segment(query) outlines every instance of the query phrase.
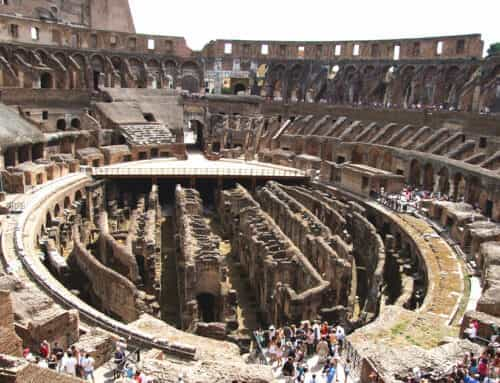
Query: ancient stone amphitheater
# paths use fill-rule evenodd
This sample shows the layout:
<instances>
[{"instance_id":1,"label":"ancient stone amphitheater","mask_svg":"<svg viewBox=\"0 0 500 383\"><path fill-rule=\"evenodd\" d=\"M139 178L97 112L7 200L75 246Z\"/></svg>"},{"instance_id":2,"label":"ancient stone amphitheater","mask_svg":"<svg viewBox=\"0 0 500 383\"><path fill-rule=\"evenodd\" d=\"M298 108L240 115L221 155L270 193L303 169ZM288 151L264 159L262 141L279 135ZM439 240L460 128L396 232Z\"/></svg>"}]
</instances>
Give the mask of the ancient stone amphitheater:
<instances>
[{"instance_id":1,"label":"ancient stone amphitheater","mask_svg":"<svg viewBox=\"0 0 500 383\"><path fill-rule=\"evenodd\" d=\"M254 330L316 320L342 325L348 333L339 364L350 364L352 381L405 382L417 367L435 381L443 380L466 351L477 351L500 327L500 151L500 53L493 47L485 58L480 35L373 41L290 42L213 40L200 51L191 51L183 38L136 34L127 0L1 0L0 15L0 382L76 382L80 380L25 361L23 349L37 350L42 341L85 350L94 356L98 370L106 370L117 345L126 343L130 358L140 351L140 368L156 382L177 382L181 373L185 382L264 382L281 381L263 355ZM479 324L474 343L463 338L472 321Z\"/></svg>"}]
</instances>

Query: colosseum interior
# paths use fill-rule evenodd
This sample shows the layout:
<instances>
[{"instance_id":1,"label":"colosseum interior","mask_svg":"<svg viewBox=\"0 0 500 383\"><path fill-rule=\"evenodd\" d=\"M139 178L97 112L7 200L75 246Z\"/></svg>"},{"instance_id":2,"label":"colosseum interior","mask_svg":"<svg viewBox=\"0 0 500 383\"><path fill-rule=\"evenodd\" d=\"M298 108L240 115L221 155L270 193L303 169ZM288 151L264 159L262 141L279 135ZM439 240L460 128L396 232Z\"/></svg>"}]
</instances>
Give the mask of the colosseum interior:
<instances>
[{"instance_id":1,"label":"colosseum interior","mask_svg":"<svg viewBox=\"0 0 500 383\"><path fill-rule=\"evenodd\" d=\"M316 321L342 326L346 333L337 365L350 367L350 382L415 382L415 368L431 382L450 382L450 369L467 352L478 352L499 334L500 314L500 46L485 55L481 34L378 41L279 42L275 41L212 40L201 51L192 51L181 37L136 34L128 0L2 0L0 10L0 382L77 382L81 379L29 362L25 350L37 353L41 342L84 350L95 358L96 382L114 381L108 375L117 347L125 347L127 360L154 382L286 382L267 357L258 336L258 330Z\"/></svg>"}]
</instances>

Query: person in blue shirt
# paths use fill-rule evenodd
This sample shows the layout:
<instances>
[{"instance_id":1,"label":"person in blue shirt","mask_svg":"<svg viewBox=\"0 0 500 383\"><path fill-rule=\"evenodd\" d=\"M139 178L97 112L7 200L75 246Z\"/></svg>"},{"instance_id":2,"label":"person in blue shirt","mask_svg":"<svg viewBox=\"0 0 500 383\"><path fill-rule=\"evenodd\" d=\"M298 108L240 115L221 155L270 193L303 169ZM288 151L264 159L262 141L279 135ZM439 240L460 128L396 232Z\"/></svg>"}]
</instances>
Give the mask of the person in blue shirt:
<instances>
[{"instance_id":1,"label":"person in blue shirt","mask_svg":"<svg viewBox=\"0 0 500 383\"><path fill-rule=\"evenodd\" d=\"M334 365L332 363L328 369L326 373L326 382L329 383L333 383L336 375L336 369Z\"/></svg>"}]
</instances>

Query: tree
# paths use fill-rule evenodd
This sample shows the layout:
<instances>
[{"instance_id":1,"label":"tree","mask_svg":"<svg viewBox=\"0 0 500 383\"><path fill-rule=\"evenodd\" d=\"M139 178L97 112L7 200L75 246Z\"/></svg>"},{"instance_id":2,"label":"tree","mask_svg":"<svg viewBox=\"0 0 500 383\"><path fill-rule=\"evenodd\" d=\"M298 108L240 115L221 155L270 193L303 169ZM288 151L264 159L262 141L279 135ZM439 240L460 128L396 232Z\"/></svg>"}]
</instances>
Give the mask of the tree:
<instances>
[{"instance_id":1,"label":"tree","mask_svg":"<svg viewBox=\"0 0 500 383\"><path fill-rule=\"evenodd\" d=\"M500 55L500 42L492 44L491 44L489 49L488 51L488 55L491 56L496 55Z\"/></svg>"}]
</instances>

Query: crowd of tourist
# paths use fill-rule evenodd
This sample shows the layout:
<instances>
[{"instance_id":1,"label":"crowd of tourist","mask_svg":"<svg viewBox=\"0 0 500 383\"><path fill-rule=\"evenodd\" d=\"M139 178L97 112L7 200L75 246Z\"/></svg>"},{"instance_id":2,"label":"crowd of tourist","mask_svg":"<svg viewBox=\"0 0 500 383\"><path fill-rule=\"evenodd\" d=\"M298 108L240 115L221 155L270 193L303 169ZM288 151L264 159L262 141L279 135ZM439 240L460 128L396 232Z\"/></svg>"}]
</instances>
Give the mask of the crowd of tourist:
<instances>
[{"instance_id":1,"label":"crowd of tourist","mask_svg":"<svg viewBox=\"0 0 500 383\"><path fill-rule=\"evenodd\" d=\"M455 365L453 371L448 378L448 382L467 383L496 383L500 382L500 349L491 344L480 353L477 355L471 352L464 355L464 358Z\"/></svg>"},{"instance_id":2,"label":"crowd of tourist","mask_svg":"<svg viewBox=\"0 0 500 383\"><path fill-rule=\"evenodd\" d=\"M36 364L40 367L54 370L58 372L85 379L90 381L95 382L94 374L95 366L95 360L91 355L83 350L78 350L74 345L65 351L57 342L52 346L45 340L40 345L39 350L32 350L28 348L23 350L23 355L26 360Z\"/></svg>"},{"instance_id":3,"label":"crowd of tourist","mask_svg":"<svg viewBox=\"0 0 500 383\"><path fill-rule=\"evenodd\" d=\"M80 350L73 346L65 350L56 342L51 346L47 341L43 341L40 345L39 349L35 351L28 348L23 350L23 355L26 360L41 367L53 370L59 373L81 378L88 381L97 382L94 375L95 369L95 359L87 352ZM118 343L113 361L113 380L118 383L153 383L154 381L136 367L133 363L129 362L124 350L123 343Z\"/></svg>"},{"instance_id":4,"label":"crowd of tourist","mask_svg":"<svg viewBox=\"0 0 500 383\"><path fill-rule=\"evenodd\" d=\"M288 382L320 383L347 382L349 374L349 360L343 367L343 378L341 382L338 372L340 358L344 346L345 336L345 329L339 325L332 326L325 322L313 321L304 321L298 326L292 325L279 328L272 326L267 330L255 332L257 339L262 348L263 357L266 358L266 362L272 365L275 371L280 371L281 375Z\"/></svg>"},{"instance_id":5,"label":"crowd of tourist","mask_svg":"<svg viewBox=\"0 0 500 383\"><path fill-rule=\"evenodd\" d=\"M387 207L399 212L409 212L414 211L419 209L419 203L422 199L433 198L443 198L437 195L416 189L407 186L399 193L386 193L382 187L378 196L376 196L377 201Z\"/></svg>"}]
</instances>

